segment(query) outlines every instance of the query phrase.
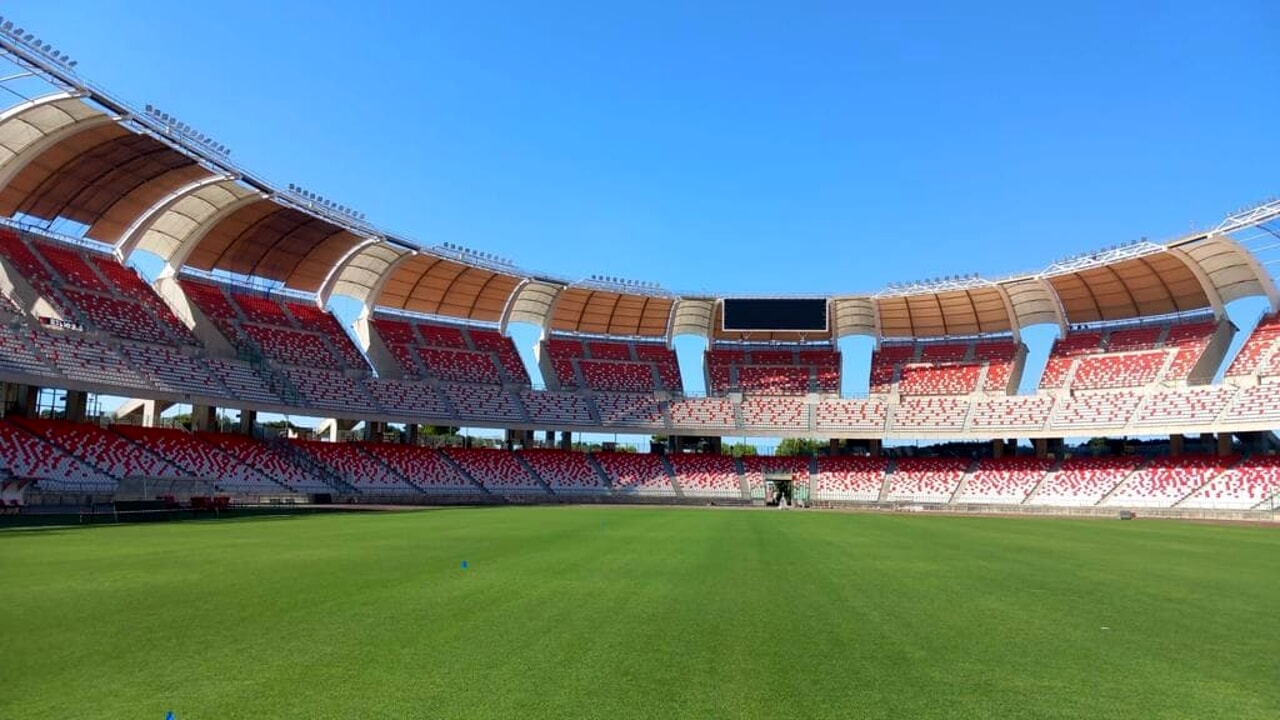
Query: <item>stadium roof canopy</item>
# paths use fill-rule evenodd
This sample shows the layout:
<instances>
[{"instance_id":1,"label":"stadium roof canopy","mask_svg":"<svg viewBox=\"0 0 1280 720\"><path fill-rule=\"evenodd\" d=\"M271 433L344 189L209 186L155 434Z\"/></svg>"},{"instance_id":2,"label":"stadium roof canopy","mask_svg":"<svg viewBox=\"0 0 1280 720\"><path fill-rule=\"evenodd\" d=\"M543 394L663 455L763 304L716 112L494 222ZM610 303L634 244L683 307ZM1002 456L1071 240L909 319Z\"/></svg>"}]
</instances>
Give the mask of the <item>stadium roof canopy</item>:
<instances>
[{"instance_id":1,"label":"stadium roof canopy","mask_svg":"<svg viewBox=\"0 0 1280 720\"><path fill-rule=\"evenodd\" d=\"M597 278L580 282L535 275L490 255L447 245L426 248L397 238L364 221L363 216L293 186L283 191L231 162L227 150L152 107L141 113L80 79L65 64L0 33L0 50L10 61L45 78L53 92L23 101L0 114L0 215L45 225L64 218L85 226L84 238L114 247L123 258L139 250L162 257L171 273L187 268L261 278L327 301L334 293L354 298L371 310L377 307L490 323L531 322L548 331L653 337L695 334L717 340L821 340L861 334L890 339L1013 333L1033 324L1052 323L1062 326L1203 311L1223 314L1224 304L1245 296L1266 296L1275 308L1280 305L1272 279L1258 260L1229 234L1280 217L1280 202L1253 208L1213 230L1162 244L1143 242L1057 262L1040 272L993 280L976 277L950 278L889 288L877 293L829 298L830 330L821 334L733 334L721 330L722 303L706 294L683 296L648 285Z\"/></svg>"}]
</instances>

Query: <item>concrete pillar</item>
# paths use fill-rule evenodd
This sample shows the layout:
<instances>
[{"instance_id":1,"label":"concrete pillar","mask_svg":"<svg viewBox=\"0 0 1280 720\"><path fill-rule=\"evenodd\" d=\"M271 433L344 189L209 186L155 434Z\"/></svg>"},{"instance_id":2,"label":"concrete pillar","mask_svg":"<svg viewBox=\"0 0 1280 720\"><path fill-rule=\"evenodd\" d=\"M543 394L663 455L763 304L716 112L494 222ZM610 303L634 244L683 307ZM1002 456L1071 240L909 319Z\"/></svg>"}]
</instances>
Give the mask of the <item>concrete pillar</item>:
<instances>
[{"instance_id":1,"label":"concrete pillar","mask_svg":"<svg viewBox=\"0 0 1280 720\"><path fill-rule=\"evenodd\" d=\"M144 400L141 407L142 423L143 427L156 427L160 417L160 406L157 400Z\"/></svg>"},{"instance_id":2,"label":"concrete pillar","mask_svg":"<svg viewBox=\"0 0 1280 720\"><path fill-rule=\"evenodd\" d=\"M1047 438L1035 438L1033 441L1033 445L1035 452L1035 457L1038 459L1045 459L1049 457L1049 443Z\"/></svg>"},{"instance_id":3,"label":"concrete pillar","mask_svg":"<svg viewBox=\"0 0 1280 720\"><path fill-rule=\"evenodd\" d=\"M1232 437L1231 433L1220 433L1217 437L1217 454L1222 457L1229 456L1232 452Z\"/></svg>"},{"instance_id":4,"label":"concrete pillar","mask_svg":"<svg viewBox=\"0 0 1280 720\"><path fill-rule=\"evenodd\" d=\"M192 429L196 431L203 431L220 430L219 424L217 418L217 410L215 407L206 405L193 405L192 410L191 418Z\"/></svg>"},{"instance_id":5,"label":"concrete pillar","mask_svg":"<svg viewBox=\"0 0 1280 720\"><path fill-rule=\"evenodd\" d=\"M568 451L572 450L572 433L568 431L564 431L561 433L560 444L560 448L563 450Z\"/></svg>"},{"instance_id":6,"label":"concrete pillar","mask_svg":"<svg viewBox=\"0 0 1280 720\"><path fill-rule=\"evenodd\" d=\"M545 445L550 448L554 448L556 446L555 431L547 430L545 433Z\"/></svg>"},{"instance_id":7,"label":"concrete pillar","mask_svg":"<svg viewBox=\"0 0 1280 720\"><path fill-rule=\"evenodd\" d=\"M1185 448L1185 437L1179 434L1175 434L1169 436L1170 446L1170 457L1178 457L1184 454Z\"/></svg>"},{"instance_id":8,"label":"concrete pillar","mask_svg":"<svg viewBox=\"0 0 1280 720\"><path fill-rule=\"evenodd\" d=\"M405 432L402 438L404 444L413 445L415 446L419 444L420 434L420 426L417 424L407 424L405 428Z\"/></svg>"},{"instance_id":9,"label":"concrete pillar","mask_svg":"<svg viewBox=\"0 0 1280 720\"><path fill-rule=\"evenodd\" d=\"M13 411L15 415L23 417L36 417L38 414L38 400L40 391L40 387L29 385L18 385L15 390Z\"/></svg>"},{"instance_id":10,"label":"concrete pillar","mask_svg":"<svg viewBox=\"0 0 1280 720\"><path fill-rule=\"evenodd\" d=\"M882 455L882 441L877 438L871 438L868 443L868 450L870 457L879 459Z\"/></svg>"},{"instance_id":11,"label":"concrete pillar","mask_svg":"<svg viewBox=\"0 0 1280 720\"><path fill-rule=\"evenodd\" d=\"M256 410L240 410L239 422L237 432L244 435L252 435L254 426L256 422Z\"/></svg>"},{"instance_id":12,"label":"concrete pillar","mask_svg":"<svg viewBox=\"0 0 1280 720\"><path fill-rule=\"evenodd\" d=\"M366 439L371 442L382 442L384 438L384 434L386 429L386 423L379 421L368 421L366 424Z\"/></svg>"},{"instance_id":13,"label":"concrete pillar","mask_svg":"<svg viewBox=\"0 0 1280 720\"><path fill-rule=\"evenodd\" d=\"M67 390L66 394L65 415L67 420L74 422L84 422L86 418L87 402L87 392L83 391Z\"/></svg>"},{"instance_id":14,"label":"concrete pillar","mask_svg":"<svg viewBox=\"0 0 1280 720\"><path fill-rule=\"evenodd\" d=\"M992 457L996 459L1000 459L1004 457L1005 445L1005 440L998 438L991 440L992 446Z\"/></svg>"}]
</instances>

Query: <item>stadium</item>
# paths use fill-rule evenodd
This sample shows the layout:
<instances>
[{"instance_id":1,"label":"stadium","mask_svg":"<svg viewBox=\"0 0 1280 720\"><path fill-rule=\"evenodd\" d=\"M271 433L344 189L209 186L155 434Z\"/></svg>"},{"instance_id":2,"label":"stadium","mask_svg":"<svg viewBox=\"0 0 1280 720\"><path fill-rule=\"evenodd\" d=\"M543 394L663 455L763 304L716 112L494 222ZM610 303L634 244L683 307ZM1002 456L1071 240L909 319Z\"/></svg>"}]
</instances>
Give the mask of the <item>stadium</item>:
<instances>
[{"instance_id":1,"label":"stadium","mask_svg":"<svg viewBox=\"0 0 1280 720\"><path fill-rule=\"evenodd\" d=\"M566 279L453 243L422 245L384 230L371 218L295 185L277 186L237 163L225 146L153 106L136 107L82 78L70 58L6 20L0 38L15 103L0 112L0 576L8 612L0 636L9 659L0 716L209 717L637 717L1275 717L1280 710L1274 667L1280 475L1280 296L1267 265L1280 231L1280 200L1253 205L1176 239L1128 242L1064 259L1032 246L1022 252L1041 269L1006 276L956 275L841 295L686 293L610 276ZM850 337L871 342L866 391L851 392L843 348ZM1036 326L1057 332L1043 368L1032 367L1023 334ZM1227 306L1252 297L1267 309L1244 330ZM692 336L705 345L693 368L674 341ZM536 347L518 347L511 326L537 327ZM359 309L350 322L333 310L339 302Z\"/></svg>"}]
</instances>

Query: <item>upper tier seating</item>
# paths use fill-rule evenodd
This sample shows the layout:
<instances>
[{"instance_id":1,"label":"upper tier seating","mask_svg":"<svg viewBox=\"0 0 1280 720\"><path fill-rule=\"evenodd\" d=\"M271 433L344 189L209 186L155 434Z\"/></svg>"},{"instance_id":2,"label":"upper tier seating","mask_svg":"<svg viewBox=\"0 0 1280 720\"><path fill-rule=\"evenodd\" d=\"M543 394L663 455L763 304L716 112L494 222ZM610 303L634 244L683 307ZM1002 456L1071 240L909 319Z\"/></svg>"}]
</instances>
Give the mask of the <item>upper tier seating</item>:
<instances>
[{"instance_id":1,"label":"upper tier seating","mask_svg":"<svg viewBox=\"0 0 1280 720\"><path fill-rule=\"evenodd\" d=\"M1076 372L1071 386L1076 389L1089 389L1139 387L1150 384L1156 380L1165 361L1166 353L1162 351L1147 351L1118 355L1108 354L1081 358L1077 362Z\"/></svg>"},{"instance_id":2,"label":"upper tier seating","mask_svg":"<svg viewBox=\"0 0 1280 720\"><path fill-rule=\"evenodd\" d=\"M258 293L245 289L230 288L211 281L181 276L179 283L188 299L213 321L230 342L243 350L259 353L279 364L309 368L346 369L368 370L368 364L350 336L331 313L298 300L289 300L279 296Z\"/></svg>"},{"instance_id":3,"label":"upper tier seating","mask_svg":"<svg viewBox=\"0 0 1280 720\"><path fill-rule=\"evenodd\" d=\"M182 430L122 425L114 425L112 430L154 451L182 470L186 476L203 480L219 489L240 493L269 494L283 494L287 491L283 486L236 455L231 454L205 442L197 436Z\"/></svg>"},{"instance_id":4,"label":"upper tier seating","mask_svg":"<svg viewBox=\"0 0 1280 720\"><path fill-rule=\"evenodd\" d=\"M872 356L870 378L870 388L872 393L882 394L891 392L898 377L900 366L909 361L913 361L921 349L914 343L884 343L874 350Z\"/></svg>"},{"instance_id":5,"label":"upper tier seating","mask_svg":"<svg viewBox=\"0 0 1280 720\"><path fill-rule=\"evenodd\" d=\"M938 396L904 397L893 413L893 427L897 429L944 430L959 430L963 428L970 404L962 398Z\"/></svg>"},{"instance_id":6,"label":"upper tier seating","mask_svg":"<svg viewBox=\"0 0 1280 720\"><path fill-rule=\"evenodd\" d=\"M884 483L887 459L862 456L817 457L818 472L816 476L811 495L815 500L838 500L872 502L878 499Z\"/></svg>"},{"instance_id":7,"label":"upper tier seating","mask_svg":"<svg viewBox=\"0 0 1280 720\"><path fill-rule=\"evenodd\" d=\"M434 377L446 382L494 385L510 384L529 385L529 379L522 360L511 339L492 329L480 327L470 327L404 316L377 314L372 319L372 326L399 364L399 371L406 377Z\"/></svg>"},{"instance_id":8,"label":"upper tier seating","mask_svg":"<svg viewBox=\"0 0 1280 720\"><path fill-rule=\"evenodd\" d=\"M1134 424L1147 426L1164 425L1179 421L1202 423L1212 422L1225 408L1228 402L1237 390L1229 386L1196 386L1182 389L1178 392L1164 392L1151 394L1144 398L1134 417Z\"/></svg>"},{"instance_id":9,"label":"upper tier seating","mask_svg":"<svg viewBox=\"0 0 1280 720\"><path fill-rule=\"evenodd\" d=\"M1211 456L1185 456L1176 458L1168 457L1156 458L1146 466L1136 471L1107 497L1102 505L1124 507L1171 507L1219 475L1228 467L1235 462L1235 458L1223 458Z\"/></svg>"},{"instance_id":10,"label":"upper tier seating","mask_svg":"<svg viewBox=\"0 0 1280 720\"><path fill-rule=\"evenodd\" d=\"M139 278L136 272L120 264L115 257L83 247L69 245L45 239L25 238L6 228L0 230L0 247L4 255L41 295L60 311L63 318L123 339L162 344L196 344L195 338L148 285Z\"/></svg>"},{"instance_id":11,"label":"upper tier seating","mask_svg":"<svg viewBox=\"0 0 1280 720\"><path fill-rule=\"evenodd\" d=\"M697 427L713 430L723 430L736 428L735 412L731 401L724 398L685 398L671 403L669 407L671 422L677 426Z\"/></svg>"},{"instance_id":12,"label":"upper tier seating","mask_svg":"<svg viewBox=\"0 0 1280 720\"><path fill-rule=\"evenodd\" d=\"M1272 376L1280 374L1280 353L1276 352L1280 345L1280 314L1268 313L1260 318L1257 324L1225 372L1226 377L1239 377L1251 375Z\"/></svg>"},{"instance_id":13,"label":"upper tier seating","mask_svg":"<svg viewBox=\"0 0 1280 720\"><path fill-rule=\"evenodd\" d=\"M600 473L593 467L586 453L548 449L526 449L518 452L519 456L543 479L555 494L573 494L578 493L595 494L607 492L608 489Z\"/></svg>"},{"instance_id":14,"label":"upper tier seating","mask_svg":"<svg viewBox=\"0 0 1280 720\"><path fill-rule=\"evenodd\" d=\"M226 391L211 375L199 359L183 353L180 349L166 346L121 343L119 350L136 370L149 379L157 390L170 393L209 397L225 396Z\"/></svg>"},{"instance_id":15,"label":"upper tier seating","mask_svg":"<svg viewBox=\"0 0 1280 720\"><path fill-rule=\"evenodd\" d=\"M782 396L755 396L745 398L740 405L744 423L755 426L791 429L810 427L810 406L806 404L803 398Z\"/></svg>"},{"instance_id":16,"label":"upper tier seating","mask_svg":"<svg viewBox=\"0 0 1280 720\"><path fill-rule=\"evenodd\" d=\"M733 457L723 455L690 454L679 453L668 456L684 496L689 497L715 497L742 498L742 486Z\"/></svg>"},{"instance_id":17,"label":"upper tier seating","mask_svg":"<svg viewBox=\"0 0 1280 720\"><path fill-rule=\"evenodd\" d=\"M517 458L513 453L501 450L471 449L450 448L442 451L475 480L494 493L526 493L545 494L546 489Z\"/></svg>"},{"instance_id":18,"label":"upper tier seating","mask_svg":"<svg viewBox=\"0 0 1280 720\"><path fill-rule=\"evenodd\" d=\"M895 461L893 472L888 475L889 483L885 500L934 503L946 503L952 498L969 464L968 460L953 458L900 458Z\"/></svg>"},{"instance_id":19,"label":"upper tier seating","mask_svg":"<svg viewBox=\"0 0 1280 720\"><path fill-rule=\"evenodd\" d=\"M470 383L500 385L502 381L500 369L492 353L463 350L428 348L419 348L418 352L423 365L429 374L447 382Z\"/></svg>"},{"instance_id":20,"label":"upper tier seating","mask_svg":"<svg viewBox=\"0 0 1280 720\"><path fill-rule=\"evenodd\" d=\"M600 422L605 426L622 426L645 427L662 426L664 421L660 406L651 395L637 394L599 393L594 396L593 401L599 413Z\"/></svg>"},{"instance_id":21,"label":"upper tier seating","mask_svg":"<svg viewBox=\"0 0 1280 720\"><path fill-rule=\"evenodd\" d=\"M1141 458L1129 457L1113 457L1093 458L1084 457L1066 459L1059 470L1048 474L1026 503L1030 505L1091 506L1095 505L1121 482L1137 469L1141 462Z\"/></svg>"},{"instance_id":22,"label":"upper tier seating","mask_svg":"<svg viewBox=\"0 0 1280 720\"><path fill-rule=\"evenodd\" d=\"M1213 319L1196 321L1070 332L1055 342L1040 382L1040 388L1100 389L1145 387L1162 381L1188 382L1219 326Z\"/></svg>"},{"instance_id":23,"label":"upper tier seating","mask_svg":"<svg viewBox=\"0 0 1280 720\"><path fill-rule=\"evenodd\" d=\"M574 393L555 391L535 391L527 389L520 389L519 396L532 422L547 423L551 426L564 425L591 425L595 422L588 401L583 397Z\"/></svg>"},{"instance_id":24,"label":"upper tier seating","mask_svg":"<svg viewBox=\"0 0 1280 720\"><path fill-rule=\"evenodd\" d=\"M1273 508L1280 505L1280 456L1252 456L1215 477L1180 503L1179 507L1225 509Z\"/></svg>"},{"instance_id":25,"label":"upper tier seating","mask_svg":"<svg viewBox=\"0 0 1280 720\"><path fill-rule=\"evenodd\" d=\"M851 399L825 398L813 408L814 428L821 430L881 430L885 424L887 409L881 399Z\"/></svg>"},{"instance_id":26,"label":"upper tier seating","mask_svg":"<svg viewBox=\"0 0 1280 720\"><path fill-rule=\"evenodd\" d=\"M764 345L733 343L715 343L705 353L711 393L722 394L732 390L740 390L746 394L799 396L812 392L837 395L840 391L840 352L831 344L776 344Z\"/></svg>"},{"instance_id":27,"label":"upper tier seating","mask_svg":"<svg viewBox=\"0 0 1280 720\"><path fill-rule=\"evenodd\" d=\"M542 345L542 352L550 361L554 383L564 388L574 388L582 385L589 389L606 392L649 393L662 390L684 392L674 351L662 344L637 340L584 339L575 335L551 335Z\"/></svg>"},{"instance_id":28,"label":"upper tier seating","mask_svg":"<svg viewBox=\"0 0 1280 720\"><path fill-rule=\"evenodd\" d=\"M973 405L970 427L974 431L987 429L1012 430L1035 430L1043 428L1048 421L1055 400L1050 396L994 396Z\"/></svg>"},{"instance_id":29,"label":"upper tier seating","mask_svg":"<svg viewBox=\"0 0 1280 720\"><path fill-rule=\"evenodd\" d=\"M19 326L0 325L0 370L17 373L36 375L49 375L55 372L36 353L36 345L32 333L23 329Z\"/></svg>"},{"instance_id":30,"label":"upper tier seating","mask_svg":"<svg viewBox=\"0 0 1280 720\"><path fill-rule=\"evenodd\" d=\"M624 494L674 495L675 491L660 456L649 454L625 453L606 453L595 453L594 458L609 477L614 492Z\"/></svg>"},{"instance_id":31,"label":"upper tier seating","mask_svg":"<svg viewBox=\"0 0 1280 720\"><path fill-rule=\"evenodd\" d=\"M1225 412L1224 419L1228 418L1248 422L1280 422L1280 383L1274 383L1242 388L1233 396Z\"/></svg>"},{"instance_id":32,"label":"upper tier seating","mask_svg":"<svg viewBox=\"0 0 1280 720\"><path fill-rule=\"evenodd\" d=\"M1028 457L1013 457L999 459L983 458L955 496L954 503L1008 504L1023 504L1054 464L1053 460Z\"/></svg>"},{"instance_id":33,"label":"upper tier seating","mask_svg":"<svg viewBox=\"0 0 1280 720\"><path fill-rule=\"evenodd\" d=\"M303 401L311 407L336 411L348 410L353 407L373 407L373 401L359 380L348 376L345 372L330 370L314 370L297 367L285 367L283 373Z\"/></svg>"},{"instance_id":34,"label":"upper tier seating","mask_svg":"<svg viewBox=\"0 0 1280 720\"><path fill-rule=\"evenodd\" d=\"M148 389L151 385L116 348L73 331L63 332L42 332L28 331L27 338L35 349L59 371L69 379L97 385Z\"/></svg>"},{"instance_id":35,"label":"upper tier seating","mask_svg":"<svg viewBox=\"0 0 1280 720\"><path fill-rule=\"evenodd\" d=\"M481 420L500 421L525 420L524 415L509 391L501 387L475 384L450 384L441 385L445 395L456 410L459 418L463 420Z\"/></svg>"},{"instance_id":36,"label":"upper tier seating","mask_svg":"<svg viewBox=\"0 0 1280 720\"><path fill-rule=\"evenodd\" d=\"M1124 426L1135 411L1143 396L1127 392L1087 394L1062 398L1057 401L1050 423L1051 428L1067 431L1120 427Z\"/></svg>"},{"instance_id":37,"label":"upper tier seating","mask_svg":"<svg viewBox=\"0 0 1280 720\"><path fill-rule=\"evenodd\" d=\"M364 381L364 385L378 405L389 413L415 419L430 418L449 418L451 414L442 397L433 387L424 382L381 378L369 378Z\"/></svg>"},{"instance_id":38,"label":"upper tier seating","mask_svg":"<svg viewBox=\"0 0 1280 720\"><path fill-rule=\"evenodd\" d=\"M116 479L67 453L61 449L26 430L5 420L0 420L0 475L7 475L21 479L38 479L40 487L52 491L79 492L113 492L117 484Z\"/></svg>"},{"instance_id":39,"label":"upper tier seating","mask_svg":"<svg viewBox=\"0 0 1280 720\"><path fill-rule=\"evenodd\" d=\"M282 399L272 391L265 380L247 362L218 358L208 358L204 361L211 374L230 391L232 397L251 402L271 404L284 404Z\"/></svg>"},{"instance_id":40,"label":"upper tier seating","mask_svg":"<svg viewBox=\"0 0 1280 720\"><path fill-rule=\"evenodd\" d=\"M873 393L888 393L895 387L902 395L966 395L979 391L994 393L1008 392L1013 381L1015 362L1020 348L1012 339L994 338L977 341L955 341L903 343L885 343L872 355L871 388Z\"/></svg>"}]
</instances>

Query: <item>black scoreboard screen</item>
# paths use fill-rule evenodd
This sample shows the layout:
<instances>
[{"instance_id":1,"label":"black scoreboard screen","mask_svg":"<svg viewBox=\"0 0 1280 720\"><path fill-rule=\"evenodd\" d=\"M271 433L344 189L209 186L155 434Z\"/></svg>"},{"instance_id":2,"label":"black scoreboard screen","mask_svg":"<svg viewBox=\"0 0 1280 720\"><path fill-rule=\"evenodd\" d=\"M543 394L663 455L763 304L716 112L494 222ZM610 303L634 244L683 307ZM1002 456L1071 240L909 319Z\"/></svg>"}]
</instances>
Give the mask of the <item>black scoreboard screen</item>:
<instances>
[{"instance_id":1,"label":"black scoreboard screen","mask_svg":"<svg viewBox=\"0 0 1280 720\"><path fill-rule=\"evenodd\" d=\"M722 329L727 332L760 332L767 331L824 332L828 330L827 299L805 299L725 298L723 302Z\"/></svg>"}]
</instances>

